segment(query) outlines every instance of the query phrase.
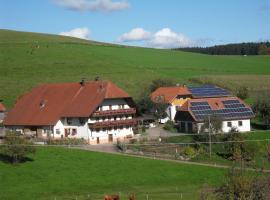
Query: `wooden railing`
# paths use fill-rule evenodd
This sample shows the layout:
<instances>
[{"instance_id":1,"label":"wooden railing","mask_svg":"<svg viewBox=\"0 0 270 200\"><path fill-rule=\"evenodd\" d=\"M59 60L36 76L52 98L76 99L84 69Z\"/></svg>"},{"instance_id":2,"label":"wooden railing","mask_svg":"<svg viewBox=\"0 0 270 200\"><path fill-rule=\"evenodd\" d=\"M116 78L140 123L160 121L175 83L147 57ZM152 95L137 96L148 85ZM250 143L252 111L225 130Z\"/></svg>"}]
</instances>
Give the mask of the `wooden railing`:
<instances>
[{"instance_id":1,"label":"wooden railing","mask_svg":"<svg viewBox=\"0 0 270 200\"><path fill-rule=\"evenodd\" d=\"M111 116L119 115L134 114L136 113L136 109L134 108L130 108L126 109L123 109L111 110L97 111L93 113L93 117Z\"/></svg>"},{"instance_id":2,"label":"wooden railing","mask_svg":"<svg viewBox=\"0 0 270 200\"><path fill-rule=\"evenodd\" d=\"M93 124L89 124L89 128L95 128L93 129L100 128L114 127L125 126L133 126L137 124L137 120L135 119L128 119L124 120L119 120L109 121L97 122Z\"/></svg>"}]
</instances>

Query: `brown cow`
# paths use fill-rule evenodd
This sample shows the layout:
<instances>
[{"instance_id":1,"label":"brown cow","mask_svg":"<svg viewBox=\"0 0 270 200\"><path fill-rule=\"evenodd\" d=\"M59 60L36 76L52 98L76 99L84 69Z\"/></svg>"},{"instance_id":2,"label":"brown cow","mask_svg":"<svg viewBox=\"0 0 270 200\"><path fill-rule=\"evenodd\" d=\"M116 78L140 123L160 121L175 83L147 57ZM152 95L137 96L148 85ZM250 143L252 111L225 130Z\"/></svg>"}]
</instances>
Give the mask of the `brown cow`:
<instances>
[{"instance_id":1,"label":"brown cow","mask_svg":"<svg viewBox=\"0 0 270 200\"><path fill-rule=\"evenodd\" d=\"M136 194L132 193L129 198L129 200L136 200L135 195Z\"/></svg>"},{"instance_id":2,"label":"brown cow","mask_svg":"<svg viewBox=\"0 0 270 200\"><path fill-rule=\"evenodd\" d=\"M104 198L104 200L120 200L120 199L119 195L105 195Z\"/></svg>"}]
</instances>

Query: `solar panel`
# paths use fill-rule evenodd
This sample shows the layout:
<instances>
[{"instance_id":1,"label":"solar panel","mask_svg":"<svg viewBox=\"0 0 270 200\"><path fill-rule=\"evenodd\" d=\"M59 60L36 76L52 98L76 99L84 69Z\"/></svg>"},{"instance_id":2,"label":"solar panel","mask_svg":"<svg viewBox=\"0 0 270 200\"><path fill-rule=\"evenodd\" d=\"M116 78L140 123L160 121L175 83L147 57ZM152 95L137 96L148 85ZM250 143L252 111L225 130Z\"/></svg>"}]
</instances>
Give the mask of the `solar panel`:
<instances>
[{"instance_id":1,"label":"solar panel","mask_svg":"<svg viewBox=\"0 0 270 200\"><path fill-rule=\"evenodd\" d=\"M224 107L224 108L216 110L211 110L211 108L207 101L199 102L191 102L191 106L190 109L193 113L196 119L200 121L204 120L205 119L210 115L216 115L226 120L244 118L250 118L254 116L254 115L251 109L243 104L238 100L237 99L233 100L234 99L230 100L223 101Z\"/></svg>"},{"instance_id":2,"label":"solar panel","mask_svg":"<svg viewBox=\"0 0 270 200\"><path fill-rule=\"evenodd\" d=\"M189 89L194 97L213 97L226 96L230 96L230 93L226 90L222 88L217 87L210 85L204 85L206 86L194 87L189 87Z\"/></svg>"}]
</instances>

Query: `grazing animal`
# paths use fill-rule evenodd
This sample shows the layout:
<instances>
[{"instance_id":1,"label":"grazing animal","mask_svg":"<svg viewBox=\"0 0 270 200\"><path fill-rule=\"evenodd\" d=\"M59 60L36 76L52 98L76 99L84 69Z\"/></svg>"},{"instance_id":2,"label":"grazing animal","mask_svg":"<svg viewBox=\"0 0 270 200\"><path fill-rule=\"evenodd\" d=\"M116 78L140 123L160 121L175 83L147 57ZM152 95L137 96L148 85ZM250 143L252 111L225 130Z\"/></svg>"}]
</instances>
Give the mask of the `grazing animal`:
<instances>
[{"instance_id":1,"label":"grazing animal","mask_svg":"<svg viewBox=\"0 0 270 200\"><path fill-rule=\"evenodd\" d=\"M104 200L120 200L120 199L119 195L105 195L104 198Z\"/></svg>"},{"instance_id":2,"label":"grazing animal","mask_svg":"<svg viewBox=\"0 0 270 200\"><path fill-rule=\"evenodd\" d=\"M129 200L136 200L135 195L136 194L132 193L129 198Z\"/></svg>"}]
</instances>

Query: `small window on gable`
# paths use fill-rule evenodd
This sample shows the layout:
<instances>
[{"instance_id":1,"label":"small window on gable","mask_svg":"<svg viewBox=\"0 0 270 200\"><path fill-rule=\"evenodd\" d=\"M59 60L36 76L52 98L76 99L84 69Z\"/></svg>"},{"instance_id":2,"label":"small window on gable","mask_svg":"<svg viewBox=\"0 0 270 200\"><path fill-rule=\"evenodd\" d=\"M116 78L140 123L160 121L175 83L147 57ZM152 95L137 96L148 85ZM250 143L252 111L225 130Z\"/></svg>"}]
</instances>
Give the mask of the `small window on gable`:
<instances>
[{"instance_id":1,"label":"small window on gable","mask_svg":"<svg viewBox=\"0 0 270 200\"><path fill-rule=\"evenodd\" d=\"M238 121L238 126L243 126L243 122L242 121Z\"/></svg>"},{"instance_id":2,"label":"small window on gable","mask_svg":"<svg viewBox=\"0 0 270 200\"><path fill-rule=\"evenodd\" d=\"M230 127L232 127L232 122L227 122L227 126Z\"/></svg>"}]
</instances>

